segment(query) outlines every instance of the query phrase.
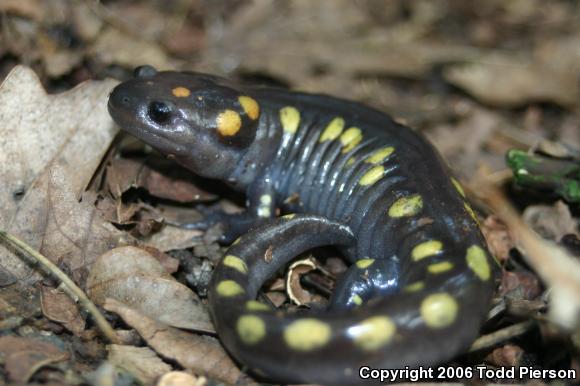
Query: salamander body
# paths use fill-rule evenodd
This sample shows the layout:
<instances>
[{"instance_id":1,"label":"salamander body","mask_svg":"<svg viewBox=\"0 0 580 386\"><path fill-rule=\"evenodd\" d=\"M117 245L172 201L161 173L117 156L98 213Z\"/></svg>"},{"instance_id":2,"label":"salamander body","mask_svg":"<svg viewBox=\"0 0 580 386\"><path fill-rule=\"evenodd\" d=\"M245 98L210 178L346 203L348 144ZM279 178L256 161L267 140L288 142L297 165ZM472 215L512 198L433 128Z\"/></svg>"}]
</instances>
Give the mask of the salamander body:
<instances>
[{"instance_id":1,"label":"salamander body","mask_svg":"<svg viewBox=\"0 0 580 386\"><path fill-rule=\"evenodd\" d=\"M202 227L221 222L228 240L243 234L230 248L214 272L209 295L211 311L220 339L232 355L255 373L277 381L340 384L360 384L359 367L398 368L432 365L444 362L466 349L477 335L493 292L495 267L487 251L475 217L458 182L450 176L439 155L423 137L383 113L363 105L331 97L273 89L236 86L219 77L195 73L159 72L147 65L136 69L134 78L117 86L110 96L109 111L119 126L198 174L223 181L247 194L247 210L241 214L208 213L205 221L191 225ZM261 284L297 255L320 245L337 245L352 264L338 283L327 310L304 313L284 313L256 300ZM273 219L277 208L292 214Z\"/></svg>"}]
</instances>

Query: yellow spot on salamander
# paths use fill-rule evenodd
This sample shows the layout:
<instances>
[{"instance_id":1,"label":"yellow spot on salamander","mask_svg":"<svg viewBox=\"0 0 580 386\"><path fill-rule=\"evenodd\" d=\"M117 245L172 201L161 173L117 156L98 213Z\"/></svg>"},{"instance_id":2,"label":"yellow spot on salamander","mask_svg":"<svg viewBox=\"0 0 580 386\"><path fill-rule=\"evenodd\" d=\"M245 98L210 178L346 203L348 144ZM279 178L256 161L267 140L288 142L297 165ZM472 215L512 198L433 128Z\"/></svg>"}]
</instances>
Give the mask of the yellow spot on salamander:
<instances>
[{"instance_id":1,"label":"yellow spot on salamander","mask_svg":"<svg viewBox=\"0 0 580 386\"><path fill-rule=\"evenodd\" d=\"M365 269L372 265L375 261L375 259L365 258L363 259L361 259L356 262L356 266L360 269Z\"/></svg>"},{"instance_id":2,"label":"yellow spot on salamander","mask_svg":"<svg viewBox=\"0 0 580 386\"><path fill-rule=\"evenodd\" d=\"M352 165L356 161L356 157L350 157L345 164L345 167L348 167Z\"/></svg>"},{"instance_id":3,"label":"yellow spot on salamander","mask_svg":"<svg viewBox=\"0 0 580 386\"><path fill-rule=\"evenodd\" d=\"M260 205L258 208L258 216L261 217L267 218L271 217L271 210L270 206L272 202L272 196L268 194L267 194L260 196Z\"/></svg>"},{"instance_id":4,"label":"yellow spot on salamander","mask_svg":"<svg viewBox=\"0 0 580 386\"><path fill-rule=\"evenodd\" d=\"M241 241L242 237L239 237L230 245L234 246L232 245L236 245Z\"/></svg>"},{"instance_id":5,"label":"yellow spot on salamander","mask_svg":"<svg viewBox=\"0 0 580 386\"><path fill-rule=\"evenodd\" d=\"M461 185L455 178L451 177L451 181L455 188L460 194L461 196L465 198L465 193L463 188Z\"/></svg>"},{"instance_id":6,"label":"yellow spot on salamander","mask_svg":"<svg viewBox=\"0 0 580 386\"><path fill-rule=\"evenodd\" d=\"M263 205L270 205L272 202L272 196L267 194L260 196L260 203Z\"/></svg>"},{"instance_id":7,"label":"yellow spot on salamander","mask_svg":"<svg viewBox=\"0 0 580 386\"><path fill-rule=\"evenodd\" d=\"M260 113L260 109L259 105L256 100L248 96L239 96L238 100L242 107L244 111L250 119L254 120L258 118Z\"/></svg>"},{"instance_id":8,"label":"yellow spot on salamander","mask_svg":"<svg viewBox=\"0 0 580 386\"><path fill-rule=\"evenodd\" d=\"M479 225L479 220L477 217L477 216L471 207L466 201L464 204L464 206L466 210L476 223Z\"/></svg>"},{"instance_id":9,"label":"yellow spot on salamander","mask_svg":"<svg viewBox=\"0 0 580 386\"><path fill-rule=\"evenodd\" d=\"M250 311L268 311L271 309L267 305L261 302L255 300L251 300L247 302L246 303L246 309Z\"/></svg>"},{"instance_id":10,"label":"yellow spot on salamander","mask_svg":"<svg viewBox=\"0 0 580 386\"><path fill-rule=\"evenodd\" d=\"M296 214L294 213L290 213L292 214L288 214L281 217L284 219L286 219L290 220L296 217Z\"/></svg>"},{"instance_id":11,"label":"yellow spot on salamander","mask_svg":"<svg viewBox=\"0 0 580 386\"><path fill-rule=\"evenodd\" d=\"M374 184L376 182L383 177L385 170L383 166L379 165L377 165L368 170L360 179L359 181L359 185L366 186Z\"/></svg>"},{"instance_id":12,"label":"yellow spot on salamander","mask_svg":"<svg viewBox=\"0 0 580 386\"><path fill-rule=\"evenodd\" d=\"M385 316L375 316L364 320L357 325L353 326L348 329L348 333L354 341L356 345L364 350L376 350L389 343L395 335L396 327L393 321L389 318Z\"/></svg>"},{"instance_id":13,"label":"yellow spot on salamander","mask_svg":"<svg viewBox=\"0 0 580 386\"><path fill-rule=\"evenodd\" d=\"M240 129L242 124L240 115L236 112L232 110L226 109L218 115L216 122L218 132L223 136L233 136L237 134Z\"/></svg>"},{"instance_id":14,"label":"yellow spot on salamander","mask_svg":"<svg viewBox=\"0 0 580 386\"><path fill-rule=\"evenodd\" d=\"M284 339L287 345L291 348L298 351L310 351L322 347L328 343L332 335L331 328L328 324L313 318L302 318L288 325L283 334Z\"/></svg>"},{"instance_id":15,"label":"yellow spot on salamander","mask_svg":"<svg viewBox=\"0 0 580 386\"><path fill-rule=\"evenodd\" d=\"M329 123L320 136L319 142L322 142L334 140L339 137L342 132L344 128L345 123L344 119L340 117L336 117Z\"/></svg>"},{"instance_id":16,"label":"yellow spot on salamander","mask_svg":"<svg viewBox=\"0 0 580 386\"><path fill-rule=\"evenodd\" d=\"M363 301L361 297L357 294L354 294L352 298L353 303L357 306L359 306L363 304Z\"/></svg>"},{"instance_id":17,"label":"yellow spot on salamander","mask_svg":"<svg viewBox=\"0 0 580 386\"><path fill-rule=\"evenodd\" d=\"M423 207L423 202L422 197L418 194L414 194L409 196L403 197L399 199L392 204L388 211L388 216L396 218L415 215L421 211Z\"/></svg>"},{"instance_id":18,"label":"yellow spot on salamander","mask_svg":"<svg viewBox=\"0 0 580 386\"><path fill-rule=\"evenodd\" d=\"M232 280L226 280L219 282L216 288L218 295L225 297L232 297L240 295L245 293L244 289L236 282Z\"/></svg>"},{"instance_id":19,"label":"yellow spot on salamander","mask_svg":"<svg viewBox=\"0 0 580 386\"><path fill-rule=\"evenodd\" d=\"M423 282L419 281L414 283L405 286L404 289L407 292L413 293L411 292L417 292L421 290L425 287L425 284Z\"/></svg>"},{"instance_id":20,"label":"yellow spot on salamander","mask_svg":"<svg viewBox=\"0 0 580 386\"><path fill-rule=\"evenodd\" d=\"M300 123L300 112L296 108L289 106L280 109L280 120L284 131L291 134L297 133L296 132Z\"/></svg>"},{"instance_id":21,"label":"yellow spot on salamander","mask_svg":"<svg viewBox=\"0 0 580 386\"><path fill-rule=\"evenodd\" d=\"M427 269L429 273L435 274L442 273L448 271L453 268L453 264L451 262L445 261L441 261L443 262L434 263L428 266Z\"/></svg>"},{"instance_id":22,"label":"yellow spot on salamander","mask_svg":"<svg viewBox=\"0 0 580 386\"><path fill-rule=\"evenodd\" d=\"M226 255L223 260L223 264L228 267L234 269L243 274L247 274L248 270L247 264L240 258L236 256L232 255Z\"/></svg>"},{"instance_id":23,"label":"yellow spot on salamander","mask_svg":"<svg viewBox=\"0 0 580 386\"><path fill-rule=\"evenodd\" d=\"M474 245L467 249L466 259L468 267L483 281L488 281L491 275L491 271L485 251L481 247Z\"/></svg>"},{"instance_id":24,"label":"yellow spot on salamander","mask_svg":"<svg viewBox=\"0 0 580 386\"><path fill-rule=\"evenodd\" d=\"M236 324L236 330L241 340L248 345L252 345L257 343L263 339L266 334L266 327L264 321L260 317L253 315L244 315L239 318Z\"/></svg>"},{"instance_id":25,"label":"yellow spot on salamander","mask_svg":"<svg viewBox=\"0 0 580 386\"><path fill-rule=\"evenodd\" d=\"M340 140L343 146L342 153L346 153L351 150L360 143L363 137L360 129L355 127L351 127L344 132L340 137Z\"/></svg>"},{"instance_id":26,"label":"yellow spot on salamander","mask_svg":"<svg viewBox=\"0 0 580 386\"><path fill-rule=\"evenodd\" d=\"M447 327L453 323L456 319L459 307L455 299L446 293L438 293L427 296L421 303L420 310L421 315L427 326L436 329Z\"/></svg>"},{"instance_id":27,"label":"yellow spot on salamander","mask_svg":"<svg viewBox=\"0 0 580 386\"><path fill-rule=\"evenodd\" d=\"M190 90L184 87L183 87L179 86L181 87L176 87L172 89L172 93L174 96L179 98L186 97L190 96L191 94Z\"/></svg>"},{"instance_id":28,"label":"yellow spot on salamander","mask_svg":"<svg viewBox=\"0 0 580 386\"><path fill-rule=\"evenodd\" d=\"M414 261L418 261L426 257L436 255L442 252L442 247L443 245L441 241L435 240L431 240L419 244L415 246L412 250L411 254Z\"/></svg>"},{"instance_id":29,"label":"yellow spot on salamander","mask_svg":"<svg viewBox=\"0 0 580 386\"><path fill-rule=\"evenodd\" d=\"M378 150L372 153L372 154L364 161L368 163L377 164L383 162L386 158L394 152L394 147L390 146Z\"/></svg>"}]
</instances>

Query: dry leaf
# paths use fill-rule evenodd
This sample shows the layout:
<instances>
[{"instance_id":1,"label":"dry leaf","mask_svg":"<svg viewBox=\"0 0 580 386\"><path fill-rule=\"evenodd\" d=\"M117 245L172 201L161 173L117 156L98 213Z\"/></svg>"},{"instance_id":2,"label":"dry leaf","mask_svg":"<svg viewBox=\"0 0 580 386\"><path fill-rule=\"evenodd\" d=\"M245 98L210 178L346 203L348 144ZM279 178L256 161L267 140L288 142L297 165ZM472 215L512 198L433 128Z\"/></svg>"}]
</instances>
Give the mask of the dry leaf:
<instances>
[{"instance_id":1,"label":"dry leaf","mask_svg":"<svg viewBox=\"0 0 580 386\"><path fill-rule=\"evenodd\" d=\"M511 344L507 344L503 346L495 349L492 353L487 356L486 361L493 365L497 367L516 367L521 365L521 361L524 353L523 349L518 346Z\"/></svg>"},{"instance_id":2,"label":"dry leaf","mask_svg":"<svg viewBox=\"0 0 580 386\"><path fill-rule=\"evenodd\" d=\"M182 371L173 371L163 375L159 380L156 386L206 386L208 383L206 377L196 377L190 374L186 373Z\"/></svg>"},{"instance_id":3,"label":"dry leaf","mask_svg":"<svg viewBox=\"0 0 580 386\"><path fill-rule=\"evenodd\" d=\"M301 276L319 268L312 257L308 257L297 261L291 264L288 270L286 281L286 290L292 302L298 305L303 305L312 302L312 295L302 287L300 280Z\"/></svg>"},{"instance_id":4,"label":"dry leaf","mask_svg":"<svg viewBox=\"0 0 580 386\"><path fill-rule=\"evenodd\" d=\"M196 294L175 279L165 271L161 263L145 250L134 247L121 247L110 251L99 257L92 266L86 285L88 294L93 301L98 304L103 304L107 298L117 299L147 316L171 326L209 332L215 332L206 308Z\"/></svg>"},{"instance_id":5,"label":"dry leaf","mask_svg":"<svg viewBox=\"0 0 580 386\"><path fill-rule=\"evenodd\" d=\"M77 336L81 336L85 328L85 321L80 314L78 306L68 294L51 287L41 286L41 305L44 316L51 320L61 324L70 331Z\"/></svg>"},{"instance_id":6,"label":"dry leaf","mask_svg":"<svg viewBox=\"0 0 580 386\"><path fill-rule=\"evenodd\" d=\"M201 189L186 178L189 176L193 177L184 169L176 168L174 163L163 163L154 166L163 169L159 171L147 162L130 159L115 159L107 168L107 176L106 183L111 194L116 198L120 198L122 194L132 187L141 187L146 189L153 196L183 203L206 201L214 200L218 197Z\"/></svg>"},{"instance_id":7,"label":"dry leaf","mask_svg":"<svg viewBox=\"0 0 580 386\"><path fill-rule=\"evenodd\" d=\"M174 226L164 226L160 231L150 236L144 240L147 244L153 246L162 251L179 250L193 247L200 244L201 240L200 239L204 234L204 232L200 230L194 230L181 228Z\"/></svg>"},{"instance_id":8,"label":"dry leaf","mask_svg":"<svg viewBox=\"0 0 580 386\"><path fill-rule=\"evenodd\" d=\"M515 247L514 243L510 236L508 227L496 216L488 216L482 224L481 230L487 242L488 247L493 256L500 262L504 262L508 260L510 250Z\"/></svg>"},{"instance_id":9,"label":"dry leaf","mask_svg":"<svg viewBox=\"0 0 580 386\"><path fill-rule=\"evenodd\" d=\"M503 58L497 61L478 62L467 65L451 66L444 71L444 77L450 82L464 89L486 104L504 106L518 106L533 102L551 102L568 107L574 107L579 101L579 89L576 72L564 70L527 62L517 61L510 58Z\"/></svg>"},{"instance_id":10,"label":"dry leaf","mask_svg":"<svg viewBox=\"0 0 580 386\"><path fill-rule=\"evenodd\" d=\"M69 357L68 353L62 351L52 344L30 338L11 336L2 336L0 339L0 352L4 359L4 366L10 379L15 382L27 382L32 375L40 368L49 364L65 360Z\"/></svg>"},{"instance_id":11,"label":"dry leaf","mask_svg":"<svg viewBox=\"0 0 580 386\"><path fill-rule=\"evenodd\" d=\"M557 201L553 206L541 205L533 205L526 208L522 216L525 222L533 229L546 239L558 241L566 234L575 234L579 223L572 217L569 207L563 201Z\"/></svg>"},{"instance_id":12,"label":"dry leaf","mask_svg":"<svg viewBox=\"0 0 580 386\"><path fill-rule=\"evenodd\" d=\"M107 345L108 355L107 360L116 366L124 369L143 384L152 384L158 378L164 374L172 370L171 366L161 360L154 351L146 347L138 347L118 345Z\"/></svg>"},{"instance_id":13,"label":"dry leaf","mask_svg":"<svg viewBox=\"0 0 580 386\"><path fill-rule=\"evenodd\" d=\"M238 384L247 383L247 376L240 371L221 346L216 339L206 336L200 336L181 331L150 319L136 311L112 299L108 299L103 306L106 310L117 313L129 325L137 330L150 347L164 357L175 361L185 368L193 370L197 374L215 378L231 384Z\"/></svg>"},{"instance_id":14,"label":"dry leaf","mask_svg":"<svg viewBox=\"0 0 580 386\"><path fill-rule=\"evenodd\" d=\"M174 67L166 55L158 45L151 41L140 40L121 32L115 28L109 27L100 33L97 39L90 49L91 53L100 61L105 64L112 64L124 66L131 68L146 63L160 69L168 69Z\"/></svg>"},{"instance_id":15,"label":"dry leaf","mask_svg":"<svg viewBox=\"0 0 580 386\"><path fill-rule=\"evenodd\" d=\"M12 71L0 87L0 173L2 180L0 187L0 228L17 236L57 263L65 263L72 272L91 263L95 257L118 244L125 235L97 216L92 202L78 201L106 151L116 131L106 109L107 96L115 81L87 82L65 93L47 96L36 76L30 69L18 66ZM19 279L23 279L29 284L38 280L39 275L31 275L29 265L20 258L0 246L0 264Z\"/></svg>"},{"instance_id":16,"label":"dry leaf","mask_svg":"<svg viewBox=\"0 0 580 386\"><path fill-rule=\"evenodd\" d=\"M542 292L541 284L537 276L531 272L523 271L514 272L504 271L502 276L499 296L506 296L512 299L517 299L532 300L537 298Z\"/></svg>"}]
</instances>

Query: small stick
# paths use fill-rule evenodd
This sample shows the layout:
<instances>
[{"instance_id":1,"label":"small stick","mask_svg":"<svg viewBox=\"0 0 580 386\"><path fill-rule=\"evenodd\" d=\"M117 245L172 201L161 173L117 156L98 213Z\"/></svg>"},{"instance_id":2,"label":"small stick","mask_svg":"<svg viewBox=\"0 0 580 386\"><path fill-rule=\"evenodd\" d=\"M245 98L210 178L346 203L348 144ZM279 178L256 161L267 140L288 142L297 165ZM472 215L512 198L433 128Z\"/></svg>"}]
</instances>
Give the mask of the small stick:
<instances>
[{"instance_id":1,"label":"small stick","mask_svg":"<svg viewBox=\"0 0 580 386\"><path fill-rule=\"evenodd\" d=\"M536 324L536 320L529 320L516 324L512 325L489 334L482 336L475 341L470 348L468 352L472 352L491 347L497 344L513 337L521 335L530 330Z\"/></svg>"},{"instance_id":2,"label":"small stick","mask_svg":"<svg viewBox=\"0 0 580 386\"><path fill-rule=\"evenodd\" d=\"M0 240L4 241L15 248L19 252L25 256L39 263L45 268L61 282L63 291L69 295L74 300L79 302L81 306L89 312L93 317L96 324L107 339L113 343L122 344L117 336L115 331L95 305L77 285L61 270L52 262L47 258L16 237L4 231L0 231Z\"/></svg>"}]
</instances>

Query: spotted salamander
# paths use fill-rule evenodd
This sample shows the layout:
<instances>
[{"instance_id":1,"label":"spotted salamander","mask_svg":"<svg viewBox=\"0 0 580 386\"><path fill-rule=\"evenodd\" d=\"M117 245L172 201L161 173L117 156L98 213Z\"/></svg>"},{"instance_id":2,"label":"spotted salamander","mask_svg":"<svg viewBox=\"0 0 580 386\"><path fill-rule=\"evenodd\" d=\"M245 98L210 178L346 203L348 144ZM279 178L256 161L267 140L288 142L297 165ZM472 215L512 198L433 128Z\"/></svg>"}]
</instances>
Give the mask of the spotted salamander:
<instances>
[{"instance_id":1,"label":"spotted salamander","mask_svg":"<svg viewBox=\"0 0 580 386\"><path fill-rule=\"evenodd\" d=\"M358 103L326 96L266 88L237 86L219 77L197 73L159 72L147 65L136 69L134 77L113 89L108 103L110 114L119 126L197 174L226 182L247 195L247 211L230 216L220 211L208 211L205 220L192 225L202 227L221 222L227 238L239 236L214 271L209 296L211 314L221 341L232 355L256 375L283 382L313 382L331 384L360 384L359 367L400 368L432 365L447 361L467 348L478 333L492 295L495 270L473 212L459 183L448 174L447 167L433 147L421 136L381 112ZM255 299L262 284L298 254L322 245L336 245L352 264L339 281L326 309L308 312L283 312ZM274 219L277 209L293 214Z\"/></svg>"}]
</instances>

